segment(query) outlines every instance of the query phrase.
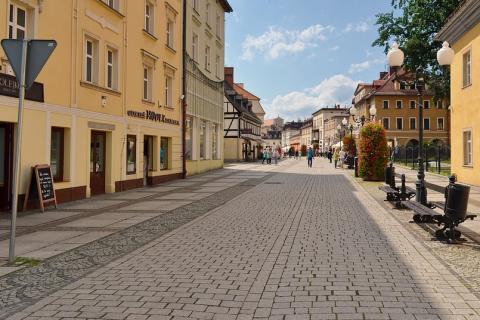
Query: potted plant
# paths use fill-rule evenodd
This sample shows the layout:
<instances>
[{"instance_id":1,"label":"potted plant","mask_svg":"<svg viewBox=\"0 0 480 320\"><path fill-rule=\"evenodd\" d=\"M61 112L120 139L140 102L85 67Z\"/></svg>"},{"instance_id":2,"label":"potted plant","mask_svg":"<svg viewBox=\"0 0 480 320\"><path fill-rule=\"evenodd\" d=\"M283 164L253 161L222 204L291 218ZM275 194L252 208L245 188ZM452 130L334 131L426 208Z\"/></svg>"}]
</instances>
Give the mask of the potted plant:
<instances>
[{"instance_id":1,"label":"potted plant","mask_svg":"<svg viewBox=\"0 0 480 320\"><path fill-rule=\"evenodd\" d=\"M368 181L381 181L384 177L384 171L387 165L388 159L388 148L385 129L379 124L373 122L364 126L361 130L360 134L359 157L359 176Z\"/></svg>"}]
</instances>

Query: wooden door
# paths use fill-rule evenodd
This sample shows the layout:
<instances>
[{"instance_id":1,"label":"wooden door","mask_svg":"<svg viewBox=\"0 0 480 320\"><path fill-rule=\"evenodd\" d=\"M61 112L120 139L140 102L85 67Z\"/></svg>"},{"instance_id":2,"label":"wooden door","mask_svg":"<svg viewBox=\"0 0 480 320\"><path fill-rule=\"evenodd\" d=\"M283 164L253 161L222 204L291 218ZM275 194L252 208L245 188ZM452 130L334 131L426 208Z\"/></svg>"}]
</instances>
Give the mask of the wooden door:
<instances>
[{"instance_id":1,"label":"wooden door","mask_svg":"<svg viewBox=\"0 0 480 320\"><path fill-rule=\"evenodd\" d=\"M4 123L0 122L0 210L5 210L10 209L11 203L12 194L11 189L12 178L13 172L13 124L9 123Z\"/></svg>"},{"instance_id":2,"label":"wooden door","mask_svg":"<svg viewBox=\"0 0 480 320\"><path fill-rule=\"evenodd\" d=\"M105 192L105 174L106 140L106 133L98 131L92 131L91 134L90 164L90 182L91 194L92 196L106 193Z\"/></svg>"}]
</instances>

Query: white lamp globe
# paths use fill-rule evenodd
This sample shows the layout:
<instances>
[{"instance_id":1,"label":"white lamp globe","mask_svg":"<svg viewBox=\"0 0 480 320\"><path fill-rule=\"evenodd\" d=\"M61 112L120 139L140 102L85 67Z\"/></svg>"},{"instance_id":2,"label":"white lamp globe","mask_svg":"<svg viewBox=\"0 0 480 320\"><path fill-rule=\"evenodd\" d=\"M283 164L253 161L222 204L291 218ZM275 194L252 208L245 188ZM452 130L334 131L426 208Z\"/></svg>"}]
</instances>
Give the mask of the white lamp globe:
<instances>
[{"instance_id":1,"label":"white lamp globe","mask_svg":"<svg viewBox=\"0 0 480 320\"><path fill-rule=\"evenodd\" d=\"M391 47L387 54L387 58L388 64L391 67L400 67L403 65L404 59L404 54L402 50L401 50L396 42L394 42Z\"/></svg>"},{"instance_id":2,"label":"white lamp globe","mask_svg":"<svg viewBox=\"0 0 480 320\"><path fill-rule=\"evenodd\" d=\"M355 116L356 116L358 111L355 106L352 106L350 109L350 115Z\"/></svg>"},{"instance_id":3,"label":"white lamp globe","mask_svg":"<svg viewBox=\"0 0 480 320\"><path fill-rule=\"evenodd\" d=\"M443 66L450 65L452 64L454 57L454 51L451 47L450 49L449 43L445 41L442 46L442 47L437 53L437 60L439 64Z\"/></svg>"},{"instance_id":4,"label":"white lamp globe","mask_svg":"<svg viewBox=\"0 0 480 320\"><path fill-rule=\"evenodd\" d=\"M370 115L375 116L377 112L377 110L375 106L376 105L372 105L369 110Z\"/></svg>"},{"instance_id":5,"label":"white lamp globe","mask_svg":"<svg viewBox=\"0 0 480 320\"><path fill-rule=\"evenodd\" d=\"M345 116L342 121L342 123L345 127L347 125L348 121Z\"/></svg>"},{"instance_id":6,"label":"white lamp globe","mask_svg":"<svg viewBox=\"0 0 480 320\"><path fill-rule=\"evenodd\" d=\"M337 126L337 130L341 130L341 125L339 123Z\"/></svg>"}]
</instances>

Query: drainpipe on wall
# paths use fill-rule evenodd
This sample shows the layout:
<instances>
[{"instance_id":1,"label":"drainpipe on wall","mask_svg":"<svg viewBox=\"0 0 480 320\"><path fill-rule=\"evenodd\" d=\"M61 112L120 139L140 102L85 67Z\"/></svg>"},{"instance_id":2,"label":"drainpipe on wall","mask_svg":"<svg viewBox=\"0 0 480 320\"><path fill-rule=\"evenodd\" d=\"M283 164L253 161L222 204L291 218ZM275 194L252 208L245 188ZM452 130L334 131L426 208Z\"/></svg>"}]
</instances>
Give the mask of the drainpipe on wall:
<instances>
[{"instance_id":1,"label":"drainpipe on wall","mask_svg":"<svg viewBox=\"0 0 480 320\"><path fill-rule=\"evenodd\" d=\"M182 121L181 125L182 133L182 179L185 179L187 174L186 167L186 161L185 157L186 147L186 137L185 126L187 101L186 96L186 31L187 33L186 24L186 20L187 14L186 15L187 6L187 1L183 1L183 24L182 47L182 96L183 98L181 102L182 114Z\"/></svg>"}]
</instances>

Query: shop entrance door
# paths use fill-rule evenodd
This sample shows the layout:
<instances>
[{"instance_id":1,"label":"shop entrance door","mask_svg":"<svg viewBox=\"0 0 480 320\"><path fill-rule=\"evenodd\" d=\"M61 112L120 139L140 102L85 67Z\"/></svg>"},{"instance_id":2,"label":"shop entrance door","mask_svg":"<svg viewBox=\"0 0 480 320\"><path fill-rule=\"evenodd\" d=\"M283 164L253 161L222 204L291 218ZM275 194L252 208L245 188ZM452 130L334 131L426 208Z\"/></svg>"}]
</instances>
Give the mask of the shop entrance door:
<instances>
[{"instance_id":1,"label":"shop entrance door","mask_svg":"<svg viewBox=\"0 0 480 320\"><path fill-rule=\"evenodd\" d=\"M106 144L106 133L98 131L92 131L91 134L90 164L90 182L91 194L92 196L106 193L105 192L105 166Z\"/></svg>"},{"instance_id":2,"label":"shop entrance door","mask_svg":"<svg viewBox=\"0 0 480 320\"><path fill-rule=\"evenodd\" d=\"M144 154L143 173L143 183L145 187L148 183L148 173L149 171L153 171L153 143L154 141L153 136L149 136L145 135L144 138L144 149L143 156Z\"/></svg>"},{"instance_id":3,"label":"shop entrance door","mask_svg":"<svg viewBox=\"0 0 480 320\"><path fill-rule=\"evenodd\" d=\"M6 210L10 209L11 203L11 188L13 169L13 124L0 122L0 210Z\"/></svg>"}]
</instances>

